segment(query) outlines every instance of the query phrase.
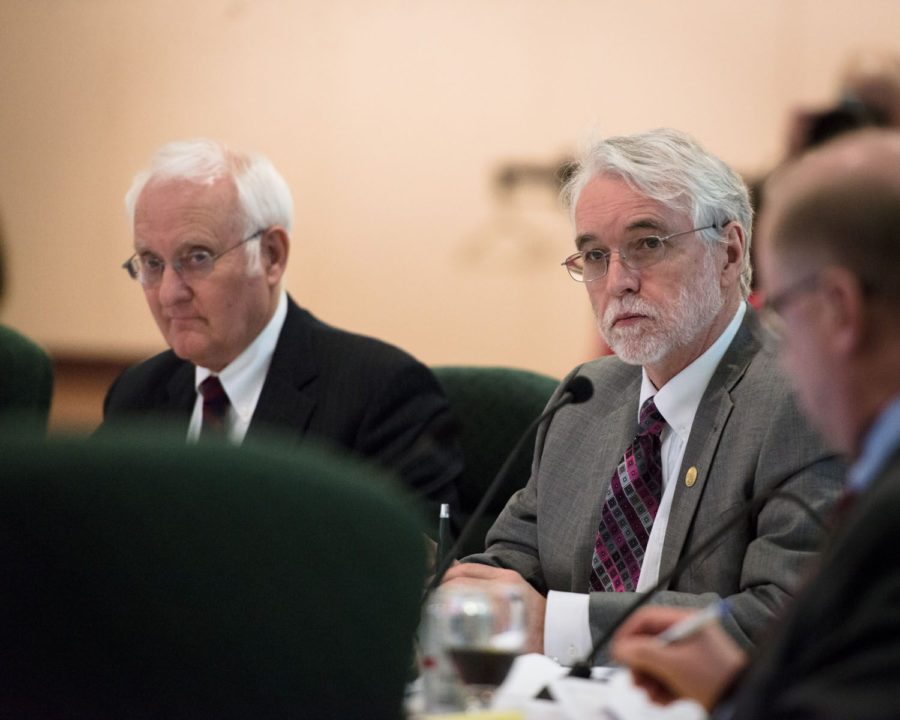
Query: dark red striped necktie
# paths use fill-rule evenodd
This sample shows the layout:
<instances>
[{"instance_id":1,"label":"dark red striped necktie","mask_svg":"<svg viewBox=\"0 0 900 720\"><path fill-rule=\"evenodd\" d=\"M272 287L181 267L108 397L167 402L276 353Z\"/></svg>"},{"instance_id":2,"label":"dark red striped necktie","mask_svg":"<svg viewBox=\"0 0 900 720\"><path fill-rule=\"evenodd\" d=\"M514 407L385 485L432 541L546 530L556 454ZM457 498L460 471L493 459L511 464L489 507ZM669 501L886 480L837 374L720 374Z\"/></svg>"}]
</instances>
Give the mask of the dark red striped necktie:
<instances>
[{"instance_id":1,"label":"dark red striped necktie","mask_svg":"<svg viewBox=\"0 0 900 720\"><path fill-rule=\"evenodd\" d=\"M200 384L200 392L203 397L203 409L200 439L204 440L213 438L224 439L226 435L226 417L229 404L229 399L218 377L211 375Z\"/></svg>"},{"instance_id":2,"label":"dark red striped necktie","mask_svg":"<svg viewBox=\"0 0 900 720\"><path fill-rule=\"evenodd\" d=\"M842 526L851 512L859 494L858 491L845 487L841 496L830 511L828 519L828 524L832 530L836 530Z\"/></svg>"}]
</instances>

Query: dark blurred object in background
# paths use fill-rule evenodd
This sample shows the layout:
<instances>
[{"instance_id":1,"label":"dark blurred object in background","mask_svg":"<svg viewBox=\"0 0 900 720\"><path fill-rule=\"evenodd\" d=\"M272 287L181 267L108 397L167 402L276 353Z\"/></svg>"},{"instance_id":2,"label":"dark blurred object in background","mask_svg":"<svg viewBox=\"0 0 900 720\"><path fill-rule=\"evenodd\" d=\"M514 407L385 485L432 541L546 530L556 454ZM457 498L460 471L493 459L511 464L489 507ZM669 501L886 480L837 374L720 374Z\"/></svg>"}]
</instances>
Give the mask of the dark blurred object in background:
<instances>
[{"instance_id":1,"label":"dark blurred object in background","mask_svg":"<svg viewBox=\"0 0 900 720\"><path fill-rule=\"evenodd\" d=\"M806 135L803 149L807 149L821 144L845 132L873 126L884 126L888 124L888 118L882 110L867 105L854 95L847 92L844 97L835 107L821 112L810 114L807 122Z\"/></svg>"},{"instance_id":2,"label":"dark blurred object in background","mask_svg":"<svg viewBox=\"0 0 900 720\"><path fill-rule=\"evenodd\" d=\"M851 95L881 117L883 125L900 128L900 56L886 51L867 49L858 52L851 56L844 69L841 80L841 92Z\"/></svg>"},{"instance_id":3,"label":"dark blurred object in background","mask_svg":"<svg viewBox=\"0 0 900 720\"><path fill-rule=\"evenodd\" d=\"M801 108L795 111L789 122L786 152L788 159L844 133L868 127L900 127L900 56L881 51L866 49L857 52L849 58L842 72L838 90L839 100L835 105L822 109Z\"/></svg>"}]
</instances>

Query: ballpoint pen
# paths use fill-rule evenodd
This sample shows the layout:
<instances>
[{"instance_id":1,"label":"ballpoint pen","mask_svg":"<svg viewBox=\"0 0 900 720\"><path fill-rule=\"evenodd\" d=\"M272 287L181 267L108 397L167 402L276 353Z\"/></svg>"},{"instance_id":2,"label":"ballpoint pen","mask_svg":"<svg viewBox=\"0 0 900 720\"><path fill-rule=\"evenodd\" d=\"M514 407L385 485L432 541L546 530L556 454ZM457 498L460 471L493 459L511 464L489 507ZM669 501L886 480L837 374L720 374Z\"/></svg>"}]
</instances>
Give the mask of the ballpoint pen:
<instances>
[{"instance_id":1,"label":"ballpoint pen","mask_svg":"<svg viewBox=\"0 0 900 720\"><path fill-rule=\"evenodd\" d=\"M707 625L720 619L730 613L730 602L726 599L721 599L690 615L681 621L671 626L656 637L660 642L667 645L686 639L699 631Z\"/></svg>"},{"instance_id":2,"label":"ballpoint pen","mask_svg":"<svg viewBox=\"0 0 900 720\"><path fill-rule=\"evenodd\" d=\"M450 544L449 529L450 512L448 503L442 503L440 507L438 534L438 542L437 546L435 567L439 569Z\"/></svg>"}]
</instances>

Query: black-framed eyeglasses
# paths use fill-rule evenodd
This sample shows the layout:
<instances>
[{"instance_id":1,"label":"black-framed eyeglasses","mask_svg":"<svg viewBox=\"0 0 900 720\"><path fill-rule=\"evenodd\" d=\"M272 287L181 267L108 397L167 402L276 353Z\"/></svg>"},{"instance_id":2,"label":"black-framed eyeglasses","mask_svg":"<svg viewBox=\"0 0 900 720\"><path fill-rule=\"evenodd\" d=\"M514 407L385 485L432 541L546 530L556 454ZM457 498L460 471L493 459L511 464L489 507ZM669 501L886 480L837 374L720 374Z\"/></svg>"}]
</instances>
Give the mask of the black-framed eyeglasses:
<instances>
[{"instance_id":1,"label":"black-framed eyeglasses","mask_svg":"<svg viewBox=\"0 0 900 720\"><path fill-rule=\"evenodd\" d=\"M617 253L623 265L633 270L637 270L649 267L663 261L666 257L668 245L674 238L712 228L720 228L718 223L708 225L663 236L646 236L626 242L625 249L610 250L603 248L591 248L574 253L565 259L561 264L565 266L572 279L581 282L592 282L604 277L608 272L612 254Z\"/></svg>"},{"instance_id":2,"label":"black-framed eyeglasses","mask_svg":"<svg viewBox=\"0 0 900 720\"><path fill-rule=\"evenodd\" d=\"M211 273L217 261L226 254L247 243L260 237L265 233L266 229L259 229L243 240L217 254L213 254L208 250L200 248L190 250L174 260L171 265L174 270L184 281L188 282L206 277ZM166 265L164 260L150 253L141 254L136 252L121 266L129 273L130 277L139 281L143 287L155 287L161 282Z\"/></svg>"}]
</instances>

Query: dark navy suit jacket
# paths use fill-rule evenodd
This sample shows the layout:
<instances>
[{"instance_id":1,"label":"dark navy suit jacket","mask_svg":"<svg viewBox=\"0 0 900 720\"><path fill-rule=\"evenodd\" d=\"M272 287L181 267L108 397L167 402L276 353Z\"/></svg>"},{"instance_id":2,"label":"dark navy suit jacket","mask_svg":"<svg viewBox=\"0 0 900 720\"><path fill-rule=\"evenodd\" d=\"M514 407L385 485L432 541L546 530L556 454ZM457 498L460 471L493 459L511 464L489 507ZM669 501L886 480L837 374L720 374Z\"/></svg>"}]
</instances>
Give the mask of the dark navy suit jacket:
<instances>
[{"instance_id":1,"label":"dark navy suit jacket","mask_svg":"<svg viewBox=\"0 0 900 720\"><path fill-rule=\"evenodd\" d=\"M896 448L890 462L857 500L824 551L817 571L782 622L773 628L771 642L761 649L732 698L733 719L782 718L894 720L900 712L900 560L897 550L900 539L900 448Z\"/></svg>"},{"instance_id":2,"label":"dark navy suit jacket","mask_svg":"<svg viewBox=\"0 0 900 720\"><path fill-rule=\"evenodd\" d=\"M360 457L372 459L397 474L403 484L427 504L428 519L436 519L438 503L449 502L453 511L457 507L456 480L464 467L455 424L440 385L427 367L407 353L380 340L344 331L322 322L289 298L286 318L246 438L250 440L272 434L300 441L309 437L340 447ZM163 418L168 429L186 434L195 401L194 365L168 350L124 371L111 386L104 401L104 418L97 434L107 434L128 421Z\"/></svg>"}]
</instances>

